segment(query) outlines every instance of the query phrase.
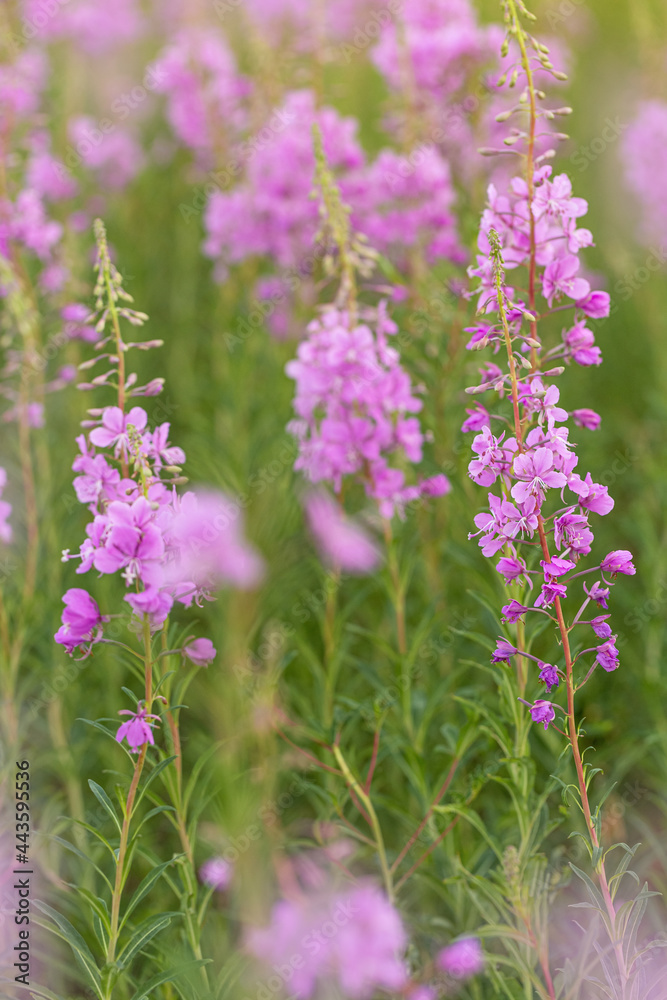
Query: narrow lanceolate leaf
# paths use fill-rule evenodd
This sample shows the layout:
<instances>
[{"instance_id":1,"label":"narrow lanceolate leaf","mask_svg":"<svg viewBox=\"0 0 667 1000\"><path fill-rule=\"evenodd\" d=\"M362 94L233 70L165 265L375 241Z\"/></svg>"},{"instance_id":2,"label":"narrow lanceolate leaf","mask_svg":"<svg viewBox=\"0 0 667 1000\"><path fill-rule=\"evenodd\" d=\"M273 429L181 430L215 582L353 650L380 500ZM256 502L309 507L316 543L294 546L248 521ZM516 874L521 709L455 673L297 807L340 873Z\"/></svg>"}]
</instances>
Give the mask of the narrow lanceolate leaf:
<instances>
[{"instance_id":1,"label":"narrow lanceolate leaf","mask_svg":"<svg viewBox=\"0 0 667 1000\"><path fill-rule=\"evenodd\" d=\"M79 964L85 973L88 980L95 990L98 996L102 996L99 972L95 960L86 943L80 934L66 918L42 901L34 900L34 906L48 916L58 929L58 935L69 944Z\"/></svg>"},{"instance_id":2,"label":"narrow lanceolate leaf","mask_svg":"<svg viewBox=\"0 0 667 1000\"><path fill-rule=\"evenodd\" d=\"M94 895L91 891L84 887L75 885L70 885L76 891L87 901L89 906L100 919L107 931L110 931L110 923L108 909L106 902L101 898Z\"/></svg>"},{"instance_id":3,"label":"narrow lanceolate leaf","mask_svg":"<svg viewBox=\"0 0 667 1000\"><path fill-rule=\"evenodd\" d=\"M120 953L117 959L117 964L120 969L124 969L141 950L162 930L168 926L175 917L182 916L177 912L168 912L152 916L140 923L133 933L131 938Z\"/></svg>"},{"instance_id":4,"label":"narrow lanceolate leaf","mask_svg":"<svg viewBox=\"0 0 667 1000\"><path fill-rule=\"evenodd\" d=\"M110 892L112 891L112 886L109 880L102 870L80 849L63 838L53 835L49 839L59 844L72 853L84 860L94 868L107 884ZM113 850L108 844L106 845L111 852L113 857Z\"/></svg>"},{"instance_id":5,"label":"narrow lanceolate leaf","mask_svg":"<svg viewBox=\"0 0 667 1000\"><path fill-rule=\"evenodd\" d=\"M122 830L121 822L118 818L110 798L101 786L91 779L89 779L88 783L91 790L100 803L113 820L120 834Z\"/></svg>"},{"instance_id":6,"label":"narrow lanceolate leaf","mask_svg":"<svg viewBox=\"0 0 667 1000\"><path fill-rule=\"evenodd\" d=\"M605 906L603 897L588 875L570 862L570 867L579 878L584 882L592 901L603 914L605 913Z\"/></svg>"},{"instance_id":7,"label":"narrow lanceolate leaf","mask_svg":"<svg viewBox=\"0 0 667 1000\"><path fill-rule=\"evenodd\" d=\"M139 990L132 996L131 1000L148 1000L150 994L156 987L169 982L173 982L186 973L192 971L201 966L208 964L210 960L196 960L198 961L189 962L156 975L141 986Z\"/></svg>"},{"instance_id":8,"label":"narrow lanceolate leaf","mask_svg":"<svg viewBox=\"0 0 667 1000\"><path fill-rule=\"evenodd\" d=\"M41 998L41 1000L66 1000L61 996L51 991L45 987L37 985L32 982L25 984L13 982L12 989L24 992L29 993L31 998ZM0 984L4 981L0 979Z\"/></svg>"},{"instance_id":9,"label":"narrow lanceolate leaf","mask_svg":"<svg viewBox=\"0 0 667 1000\"><path fill-rule=\"evenodd\" d=\"M172 859L157 866L148 873L135 891L128 904L121 922L121 930L124 925L131 914L142 899L149 893L153 886L161 876L165 870L176 862L179 856L174 856Z\"/></svg>"}]
</instances>

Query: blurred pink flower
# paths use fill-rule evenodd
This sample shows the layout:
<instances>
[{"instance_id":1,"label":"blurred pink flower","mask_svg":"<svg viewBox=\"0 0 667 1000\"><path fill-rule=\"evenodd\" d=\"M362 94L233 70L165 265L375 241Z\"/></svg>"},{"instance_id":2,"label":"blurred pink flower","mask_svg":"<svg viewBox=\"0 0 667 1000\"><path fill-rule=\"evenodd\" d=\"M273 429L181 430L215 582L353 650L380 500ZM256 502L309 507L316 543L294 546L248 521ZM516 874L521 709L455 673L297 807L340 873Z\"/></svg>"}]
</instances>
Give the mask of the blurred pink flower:
<instances>
[{"instance_id":1,"label":"blurred pink flower","mask_svg":"<svg viewBox=\"0 0 667 1000\"><path fill-rule=\"evenodd\" d=\"M437 958L437 963L440 969L458 979L465 979L482 971L484 964L484 960L480 943L476 937L465 937L455 942L441 951Z\"/></svg>"},{"instance_id":2,"label":"blurred pink flower","mask_svg":"<svg viewBox=\"0 0 667 1000\"><path fill-rule=\"evenodd\" d=\"M185 646L183 650L188 659L197 666L206 666L215 659L216 654L216 650L209 638L199 638L192 641Z\"/></svg>"},{"instance_id":3,"label":"blurred pink flower","mask_svg":"<svg viewBox=\"0 0 667 1000\"><path fill-rule=\"evenodd\" d=\"M181 496L171 526L171 537L178 552L173 569L174 581L192 580L199 586L216 587L230 585L242 588L251 588L261 580L264 570L263 562L255 550L243 537L242 513L239 505L223 493L207 492L189 492Z\"/></svg>"},{"instance_id":4,"label":"blurred pink flower","mask_svg":"<svg viewBox=\"0 0 667 1000\"><path fill-rule=\"evenodd\" d=\"M199 871L199 876L203 884L217 891L224 891L229 886L233 873L232 864L221 857L213 857L204 862Z\"/></svg>"},{"instance_id":5,"label":"blurred pink flower","mask_svg":"<svg viewBox=\"0 0 667 1000\"><path fill-rule=\"evenodd\" d=\"M288 982L289 993L301 1000L312 997L319 985L329 982L336 984L344 995L352 1000L367 1000L379 989L400 991L407 982L406 966L400 955L408 943L400 916L382 891L371 883L367 882L339 893L308 896L295 900L283 900L275 905L268 928L251 930L247 939L249 950L267 964L285 963L285 956L292 956Z\"/></svg>"},{"instance_id":6,"label":"blurred pink flower","mask_svg":"<svg viewBox=\"0 0 667 1000\"><path fill-rule=\"evenodd\" d=\"M308 523L321 555L333 568L356 574L368 573L375 569L380 562L381 554L377 544L363 528L347 517L342 507L324 491L313 491L307 494L305 505Z\"/></svg>"}]
</instances>

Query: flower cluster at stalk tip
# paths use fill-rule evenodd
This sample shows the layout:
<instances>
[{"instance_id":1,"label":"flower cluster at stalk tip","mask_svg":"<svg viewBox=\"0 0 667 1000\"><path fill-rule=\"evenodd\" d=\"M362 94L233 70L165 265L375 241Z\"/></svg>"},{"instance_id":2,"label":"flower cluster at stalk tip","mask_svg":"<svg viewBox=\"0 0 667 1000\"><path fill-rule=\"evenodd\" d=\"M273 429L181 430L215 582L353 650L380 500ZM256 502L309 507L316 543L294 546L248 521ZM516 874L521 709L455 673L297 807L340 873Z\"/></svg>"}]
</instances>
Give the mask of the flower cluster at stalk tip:
<instances>
[{"instance_id":1,"label":"flower cluster at stalk tip","mask_svg":"<svg viewBox=\"0 0 667 1000\"><path fill-rule=\"evenodd\" d=\"M490 346L498 358L501 347L509 362L505 368L495 361L480 369L480 382L466 391L476 396L489 392L511 400L511 412L495 414L479 402L469 413L462 430L475 433L468 473L475 483L489 489L489 510L475 516L476 537L486 558L500 557L496 565L506 584L520 588L502 610L505 623L523 622L529 614L547 615L564 630L564 602L575 597L578 586L580 605L566 631L588 629L589 642L582 641L567 669L587 654L592 654L591 671L597 664L608 672L619 666L616 638L603 615L584 617L592 602L604 608L616 575L635 573L630 552L619 550L583 570L581 561L592 553L594 517L607 515L615 504L606 487L578 469L578 458L567 421L596 430L600 418L593 410L581 409L570 412L563 407L559 387L553 382L571 362L586 367L601 364L602 355L586 322L609 315L609 295L593 288L582 270L579 253L594 242L591 232L578 223L587 210L587 202L573 194L570 179L564 174L554 175L544 156L537 157L531 177L513 177L503 191L491 184L479 231L477 263L468 270L477 281L478 322L470 330L469 350ZM498 664L520 657L537 663L537 681L550 693L566 676L566 668L547 663L501 637L491 659ZM559 344L547 349L537 335L537 316L568 317ZM558 706L540 697L529 705L532 719L546 728L554 721ZM511 141L530 138L519 132ZM597 574L588 587L584 578Z\"/></svg>"},{"instance_id":2,"label":"flower cluster at stalk tip","mask_svg":"<svg viewBox=\"0 0 667 1000\"><path fill-rule=\"evenodd\" d=\"M286 372L296 383L294 409L297 416L288 427L299 441L299 455L295 464L313 482L328 482L339 493L345 476L352 476L362 482L367 495L378 502L382 516L391 517L395 512L402 513L406 504L423 496L440 496L448 491L449 483L442 473L408 486L403 470L390 463L391 459L416 463L422 460L424 435L416 414L422 409L422 402L416 395L409 376L401 366L398 351L389 345L388 337L397 332L397 327L387 314L386 305L381 303L370 322L352 318L349 313L334 306L326 307L319 318L309 324L306 338L298 348L297 359L288 363Z\"/></svg>"},{"instance_id":3,"label":"flower cluster at stalk tip","mask_svg":"<svg viewBox=\"0 0 667 1000\"><path fill-rule=\"evenodd\" d=\"M80 453L74 461L74 488L78 499L93 515L78 553L63 552L63 561L78 560L77 575L92 572L120 576L126 592L124 598L134 615L153 632L163 627L175 603L188 607L210 599L220 586L253 587L263 575L263 562L243 536L239 507L227 496L211 491L177 493L177 486L185 482L180 472L185 452L169 443L169 423L163 423L150 430L147 412L141 406L126 407L126 401L136 395L152 395L161 388L161 379L140 387L133 374L125 374L125 360L130 347L150 348L160 342L123 343L118 319L123 318L135 326L141 325L145 317L131 308L118 273L109 260L103 228L97 224L97 330L100 335L93 364L106 362L108 369L91 384L116 387L121 405L92 410L77 441ZM65 592L62 625L54 638L71 654L80 649L87 656L95 644L104 640L104 626L110 617L102 615L95 599L85 589L73 588ZM127 738L131 749L153 741L151 715L142 707L119 730L118 739ZM181 654L198 667L212 662L217 652L209 639L189 637ZM104 337L105 326L110 325L113 333Z\"/></svg>"},{"instance_id":4,"label":"flower cluster at stalk tip","mask_svg":"<svg viewBox=\"0 0 667 1000\"><path fill-rule=\"evenodd\" d=\"M318 228L318 206L310 196L315 165L312 137L313 123L318 125L327 159L336 176L344 201L350 206L352 226L399 267L407 270L410 252L421 250L430 264L442 258L462 262L464 255L459 243L453 207L455 196L448 163L433 146L421 148L406 156L385 149L369 164L357 138L357 122L329 107L317 107L316 95L310 90L291 91L254 137L234 145L233 174L238 182L227 190L213 191L205 211L205 253L217 261L217 276L224 278L229 267L252 257L267 258L284 271L279 279L282 300L305 296L313 261L313 246ZM255 293L263 299L267 278L261 278Z\"/></svg>"}]
</instances>

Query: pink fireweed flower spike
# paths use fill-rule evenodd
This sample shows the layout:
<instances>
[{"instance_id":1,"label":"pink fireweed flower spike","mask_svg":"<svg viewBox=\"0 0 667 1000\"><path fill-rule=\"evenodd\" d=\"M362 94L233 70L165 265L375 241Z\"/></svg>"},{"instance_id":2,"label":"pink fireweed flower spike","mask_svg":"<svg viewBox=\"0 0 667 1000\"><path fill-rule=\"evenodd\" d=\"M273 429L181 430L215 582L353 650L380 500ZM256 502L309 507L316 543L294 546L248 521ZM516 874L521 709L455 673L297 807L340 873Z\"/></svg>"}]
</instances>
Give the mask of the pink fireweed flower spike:
<instances>
[{"instance_id":1,"label":"pink fireweed flower spike","mask_svg":"<svg viewBox=\"0 0 667 1000\"><path fill-rule=\"evenodd\" d=\"M450 484L442 473L408 486L404 470L396 466L421 462L425 437L417 415L423 405L389 338L399 331L388 315L386 302L382 302L364 322L329 304L317 319L309 324L306 337L297 349L297 358L286 365L286 374L296 382L294 405L296 417L287 427L300 443L295 468L304 472L312 483L329 482L336 492L340 491L344 477L352 476L361 481L368 496L376 500L382 517L403 516L406 503L425 497L437 497L449 492Z\"/></svg>"},{"instance_id":2,"label":"pink fireweed flower spike","mask_svg":"<svg viewBox=\"0 0 667 1000\"><path fill-rule=\"evenodd\" d=\"M120 710L118 714L132 716L129 720L121 724L116 735L116 741L121 742L126 739L131 752L136 753L146 744L154 745L154 739L152 728L156 723L147 720L154 720L159 721L160 716L148 714L145 706L138 708L137 713L130 710Z\"/></svg>"}]
</instances>

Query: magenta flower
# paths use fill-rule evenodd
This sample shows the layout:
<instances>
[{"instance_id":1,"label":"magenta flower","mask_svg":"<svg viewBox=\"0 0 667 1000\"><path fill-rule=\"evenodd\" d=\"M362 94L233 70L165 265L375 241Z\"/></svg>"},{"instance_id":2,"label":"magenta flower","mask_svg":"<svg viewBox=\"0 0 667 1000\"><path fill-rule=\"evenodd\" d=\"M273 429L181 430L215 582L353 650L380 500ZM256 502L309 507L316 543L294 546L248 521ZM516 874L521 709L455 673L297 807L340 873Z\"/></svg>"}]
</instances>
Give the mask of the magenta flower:
<instances>
[{"instance_id":1,"label":"magenta flower","mask_svg":"<svg viewBox=\"0 0 667 1000\"><path fill-rule=\"evenodd\" d=\"M233 873L232 864L221 857L213 857L204 862L199 871L199 877L203 884L217 891L221 892L227 889L230 883Z\"/></svg>"},{"instance_id":2,"label":"magenta flower","mask_svg":"<svg viewBox=\"0 0 667 1000\"><path fill-rule=\"evenodd\" d=\"M74 480L74 487L79 503L88 504L93 513L98 512L100 500L112 500L117 499L117 489L121 480L119 471L108 464L106 458L102 455L91 456L85 454L76 458L73 468L80 473Z\"/></svg>"},{"instance_id":3,"label":"magenta flower","mask_svg":"<svg viewBox=\"0 0 667 1000\"><path fill-rule=\"evenodd\" d=\"M607 639L611 637L612 631L607 621L607 619L611 616L607 615L598 616L590 621L590 623L597 637L603 639Z\"/></svg>"},{"instance_id":4,"label":"magenta flower","mask_svg":"<svg viewBox=\"0 0 667 1000\"><path fill-rule=\"evenodd\" d=\"M549 725L555 719L555 711L552 702L538 698L530 708L530 713L534 722L544 724L544 729L547 730Z\"/></svg>"},{"instance_id":5,"label":"magenta flower","mask_svg":"<svg viewBox=\"0 0 667 1000\"><path fill-rule=\"evenodd\" d=\"M548 607L552 605L557 597L561 599L567 596L567 588L564 584L560 584L551 580L543 584L540 594L535 601L535 607Z\"/></svg>"},{"instance_id":6,"label":"magenta flower","mask_svg":"<svg viewBox=\"0 0 667 1000\"><path fill-rule=\"evenodd\" d=\"M555 260L546 266L543 277L543 293L551 308L554 299L564 295L578 302L585 299L591 291L589 282L582 278L576 276L580 266L579 257L569 254Z\"/></svg>"},{"instance_id":7,"label":"magenta flower","mask_svg":"<svg viewBox=\"0 0 667 1000\"><path fill-rule=\"evenodd\" d=\"M568 480L568 488L579 496L579 506L604 516L614 508L614 500L609 496L607 487L593 482L589 472L583 481L580 476L573 473Z\"/></svg>"},{"instance_id":8,"label":"magenta flower","mask_svg":"<svg viewBox=\"0 0 667 1000\"><path fill-rule=\"evenodd\" d=\"M509 663L512 656L518 653L518 649L515 647L504 638L499 638L497 641L497 645L491 656L491 661L495 663L504 662Z\"/></svg>"},{"instance_id":9,"label":"magenta flower","mask_svg":"<svg viewBox=\"0 0 667 1000\"><path fill-rule=\"evenodd\" d=\"M474 937L464 937L445 948L437 955L436 964L441 970L457 979L466 979L481 972L484 966L484 958L479 940Z\"/></svg>"},{"instance_id":10,"label":"magenta flower","mask_svg":"<svg viewBox=\"0 0 667 1000\"><path fill-rule=\"evenodd\" d=\"M517 601L513 599L510 603L502 607L503 621L514 623L520 620L523 614L529 610L529 606L523 606Z\"/></svg>"},{"instance_id":11,"label":"magenta flower","mask_svg":"<svg viewBox=\"0 0 667 1000\"><path fill-rule=\"evenodd\" d=\"M556 557L552 557L550 562L540 561L544 572L545 578L557 578L574 569L576 564L572 560Z\"/></svg>"},{"instance_id":12,"label":"magenta flower","mask_svg":"<svg viewBox=\"0 0 667 1000\"><path fill-rule=\"evenodd\" d=\"M559 674L557 669L554 665L547 663L540 662L537 664L540 668L539 679L545 683L548 691L559 685Z\"/></svg>"},{"instance_id":13,"label":"magenta flower","mask_svg":"<svg viewBox=\"0 0 667 1000\"><path fill-rule=\"evenodd\" d=\"M588 318L599 319L608 317L610 313L610 295L606 292L593 290L582 299L576 302L576 307L582 311Z\"/></svg>"},{"instance_id":14,"label":"magenta flower","mask_svg":"<svg viewBox=\"0 0 667 1000\"><path fill-rule=\"evenodd\" d=\"M603 560L600 567L603 572L607 572L614 575L620 573L628 575L634 575L636 570L632 562L632 553L627 550L614 550L607 555Z\"/></svg>"},{"instance_id":15,"label":"magenta flower","mask_svg":"<svg viewBox=\"0 0 667 1000\"><path fill-rule=\"evenodd\" d=\"M133 407L126 416L117 406L106 408L103 413L101 426L93 429L89 435L90 442L97 447L106 448L114 445L116 454L128 451L130 442L128 427L133 426L138 433L145 429L147 422L147 414L141 407Z\"/></svg>"},{"instance_id":16,"label":"magenta flower","mask_svg":"<svg viewBox=\"0 0 667 1000\"><path fill-rule=\"evenodd\" d=\"M516 557L502 557L496 565L496 569L504 578L506 583L512 582L516 579L525 574L527 568L524 562L520 559Z\"/></svg>"},{"instance_id":17,"label":"magenta flower","mask_svg":"<svg viewBox=\"0 0 667 1000\"><path fill-rule=\"evenodd\" d=\"M619 652L615 644L616 640L614 636L597 648L596 662L600 664L606 672L610 672L618 668L619 664Z\"/></svg>"},{"instance_id":18,"label":"magenta flower","mask_svg":"<svg viewBox=\"0 0 667 1000\"><path fill-rule=\"evenodd\" d=\"M382 517L390 518L397 511L401 517L406 503L424 496L438 496L447 491L449 484L442 474L415 485L406 485L406 473L396 465L421 461L424 435L416 415L423 407L407 373L401 368L398 351L389 344L389 337L399 331L388 315L386 303L382 301L372 315L373 325L352 320L348 313L329 305L318 319L309 324L307 336L298 347L296 359L287 363L286 372L296 383L294 407L297 418L287 426L299 441L299 452L294 468L304 471L311 483L329 482L337 493L345 476L353 476L361 481L367 494L377 500Z\"/></svg>"},{"instance_id":19,"label":"magenta flower","mask_svg":"<svg viewBox=\"0 0 667 1000\"><path fill-rule=\"evenodd\" d=\"M79 646L91 645L101 639L102 635L101 624L110 619L101 615L98 604L87 591L79 588L70 588L63 597L65 608L62 614L62 625L54 637L57 643L64 645L70 655Z\"/></svg>"},{"instance_id":20,"label":"magenta flower","mask_svg":"<svg viewBox=\"0 0 667 1000\"><path fill-rule=\"evenodd\" d=\"M130 605L137 616L149 615L151 630L159 628L166 620L173 606L173 597L166 590L159 590L155 587L150 586L138 593L128 593L124 599Z\"/></svg>"},{"instance_id":21,"label":"magenta flower","mask_svg":"<svg viewBox=\"0 0 667 1000\"><path fill-rule=\"evenodd\" d=\"M572 416L576 425L591 430L597 430L601 422L601 416L591 409L582 408L572 411Z\"/></svg>"},{"instance_id":22,"label":"magenta flower","mask_svg":"<svg viewBox=\"0 0 667 1000\"><path fill-rule=\"evenodd\" d=\"M198 638L187 644L183 649L183 651L189 660L197 666L206 666L216 658L216 650L209 638Z\"/></svg>"},{"instance_id":23,"label":"magenta flower","mask_svg":"<svg viewBox=\"0 0 667 1000\"><path fill-rule=\"evenodd\" d=\"M581 366L587 367L600 364L602 360L602 355L599 347L595 346L593 332L586 327L586 320L581 320L571 329L562 335L566 350L566 357L570 357Z\"/></svg>"},{"instance_id":24,"label":"magenta flower","mask_svg":"<svg viewBox=\"0 0 667 1000\"><path fill-rule=\"evenodd\" d=\"M589 589L585 583L583 584L583 588L586 593L591 599L596 601L600 606L606 610L608 607L607 600L610 593L610 588L601 586L601 585L597 580Z\"/></svg>"},{"instance_id":25,"label":"magenta flower","mask_svg":"<svg viewBox=\"0 0 667 1000\"><path fill-rule=\"evenodd\" d=\"M377 544L364 529L346 516L342 508L324 491L311 491L306 498L306 512L310 528L322 556L332 567L351 573L360 574L372 572L378 566L381 556Z\"/></svg>"},{"instance_id":26,"label":"magenta flower","mask_svg":"<svg viewBox=\"0 0 667 1000\"><path fill-rule=\"evenodd\" d=\"M590 553L594 535L589 527L587 517L581 514L567 513L554 519L554 540L558 549L565 547L577 555L586 555Z\"/></svg>"},{"instance_id":27,"label":"magenta flower","mask_svg":"<svg viewBox=\"0 0 667 1000\"><path fill-rule=\"evenodd\" d=\"M128 586L138 579L148 587L162 582L162 565L165 549L162 533L154 523L154 512L148 499L141 496L132 503L113 502L107 507L108 529L104 543L94 554L94 566L100 573L114 573L121 569Z\"/></svg>"},{"instance_id":28,"label":"magenta flower","mask_svg":"<svg viewBox=\"0 0 667 1000\"><path fill-rule=\"evenodd\" d=\"M143 746L147 744L154 745L154 739L152 728L156 723L148 720L159 720L159 716L147 714L146 707L138 707L138 712L133 712L129 710L120 710L117 714L130 715L130 719L120 725L116 735L116 741L121 742L126 739L131 752L136 753Z\"/></svg>"},{"instance_id":29,"label":"magenta flower","mask_svg":"<svg viewBox=\"0 0 667 1000\"><path fill-rule=\"evenodd\" d=\"M532 495L537 496L542 503L547 488L566 486L567 480L563 473L555 471L553 452L547 448L543 447L530 454L525 453L517 455L514 461L514 474L519 481L513 486L511 492L513 498L520 503L527 501Z\"/></svg>"}]
</instances>

